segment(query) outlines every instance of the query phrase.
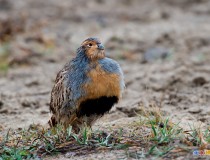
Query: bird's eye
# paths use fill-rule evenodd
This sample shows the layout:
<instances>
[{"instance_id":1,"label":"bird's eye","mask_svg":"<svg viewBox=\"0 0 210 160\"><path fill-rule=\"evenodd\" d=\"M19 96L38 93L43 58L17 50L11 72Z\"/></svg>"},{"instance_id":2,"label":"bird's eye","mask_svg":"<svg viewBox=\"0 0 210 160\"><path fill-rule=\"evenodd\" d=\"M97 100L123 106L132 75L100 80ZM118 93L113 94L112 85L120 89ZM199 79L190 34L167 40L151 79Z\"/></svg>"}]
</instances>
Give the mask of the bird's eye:
<instances>
[{"instance_id":1,"label":"bird's eye","mask_svg":"<svg viewBox=\"0 0 210 160\"><path fill-rule=\"evenodd\" d=\"M92 43L90 43L89 42L88 47L91 47L92 45Z\"/></svg>"}]
</instances>

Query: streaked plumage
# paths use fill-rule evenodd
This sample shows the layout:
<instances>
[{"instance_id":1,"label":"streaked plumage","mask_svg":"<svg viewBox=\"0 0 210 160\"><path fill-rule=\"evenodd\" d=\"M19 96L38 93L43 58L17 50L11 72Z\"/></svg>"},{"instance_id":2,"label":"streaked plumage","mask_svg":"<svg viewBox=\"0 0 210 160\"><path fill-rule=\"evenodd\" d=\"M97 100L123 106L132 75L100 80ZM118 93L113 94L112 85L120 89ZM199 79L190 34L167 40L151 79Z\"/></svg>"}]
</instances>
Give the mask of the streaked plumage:
<instances>
[{"instance_id":1,"label":"streaked plumage","mask_svg":"<svg viewBox=\"0 0 210 160\"><path fill-rule=\"evenodd\" d=\"M109 58L105 57L104 48L100 41L95 38L87 38L77 50L77 54L76 57L66 64L64 67L57 75L54 86L51 93L50 111L52 111L52 116L49 122L51 126L53 126L58 123L62 123L67 128L70 124L77 133L83 125L91 126L95 121L102 116L111 109L113 105L117 103L121 96L124 88L124 83L122 70L117 62Z\"/></svg>"}]
</instances>

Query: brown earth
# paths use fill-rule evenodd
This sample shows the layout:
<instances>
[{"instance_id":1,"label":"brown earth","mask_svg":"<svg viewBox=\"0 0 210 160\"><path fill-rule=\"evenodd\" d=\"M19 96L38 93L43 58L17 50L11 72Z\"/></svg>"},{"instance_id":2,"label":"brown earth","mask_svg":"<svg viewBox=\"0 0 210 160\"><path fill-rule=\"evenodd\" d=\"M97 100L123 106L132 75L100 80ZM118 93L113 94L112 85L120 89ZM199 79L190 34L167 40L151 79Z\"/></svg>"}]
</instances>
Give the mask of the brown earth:
<instances>
[{"instance_id":1,"label":"brown earth","mask_svg":"<svg viewBox=\"0 0 210 160\"><path fill-rule=\"evenodd\" d=\"M80 0L76 1L64 0L59 1L53 0L30 0L26 1L22 0L0 0L0 62L2 67L0 82L0 129L4 131L9 128L26 127L33 123L39 123L45 125L49 118L49 107L50 93L56 74L63 65L75 55L75 51L82 41L88 37L99 37L106 48L107 56L117 60L121 65L125 75L126 89L122 99L120 103L116 105L110 113L97 122L96 126L104 126L113 121L117 123L125 122L135 116L139 109L139 104L146 106L150 103L156 103L166 115L170 117L176 122L181 121L182 126L187 127L189 123L200 123L205 127L210 125L210 5L210 1L206 0L149 0L145 1L141 0L132 0L110 1L101 0L87 1ZM96 153L86 156L76 157L80 158L100 159L102 157L108 159L116 159L120 157L114 152L97 154ZM3 64L8 64L9 69L4 70ZM66 159L61 154L57 159Z\"/></svg>"}]
</instances>

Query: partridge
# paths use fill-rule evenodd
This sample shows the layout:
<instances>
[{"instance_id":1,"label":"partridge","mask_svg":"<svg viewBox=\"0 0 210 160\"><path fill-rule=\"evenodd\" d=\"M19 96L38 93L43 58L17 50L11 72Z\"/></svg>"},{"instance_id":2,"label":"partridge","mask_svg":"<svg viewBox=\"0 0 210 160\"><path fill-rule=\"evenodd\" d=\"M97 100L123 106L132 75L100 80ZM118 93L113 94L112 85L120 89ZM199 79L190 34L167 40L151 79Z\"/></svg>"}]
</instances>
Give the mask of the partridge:
<instances>
[{"instance_id":1,"label":"partridge","mask_svg":"<svg viewBox=\"0 0 210 160\"><path fill-rule=\"evenodd\" d=\"M122 95L125 86L123 73L120 66L116 61L105 56L105 48L97 38L87 38L81 45L77 50L75 58L71 60L61 69L57 75L54 86L51 92L50 111L52 112L52 116L49 122L51 127L57 124L63 124L66 129L70 124L75 132L79 132L82 127L87 126L91 127L96 120L101 117L106 113L118 102Z\"/></svg>"}]
</instances>

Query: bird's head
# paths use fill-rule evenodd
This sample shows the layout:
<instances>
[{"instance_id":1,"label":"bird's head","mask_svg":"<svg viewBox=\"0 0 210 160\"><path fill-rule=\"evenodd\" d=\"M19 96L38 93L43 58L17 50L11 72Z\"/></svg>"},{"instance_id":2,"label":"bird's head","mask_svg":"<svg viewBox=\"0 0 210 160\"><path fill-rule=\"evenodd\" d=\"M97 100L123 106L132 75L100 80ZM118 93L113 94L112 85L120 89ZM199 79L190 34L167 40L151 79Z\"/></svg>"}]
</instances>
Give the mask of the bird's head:
<instances>
[{"instance_id":1,"label":"bird's head","mask_svg":"<svg viewBox=\"0 0 210 160\"><path fill-rule=\"evenodd\" d=\"M101 43L99 39L95 38L90 38L86 39L81 45L83 51L84 49L84 52L88 58L92 60L96 60L101 59L105 57L105 49L103 45Z\"/></svg>"}]
</instances>

